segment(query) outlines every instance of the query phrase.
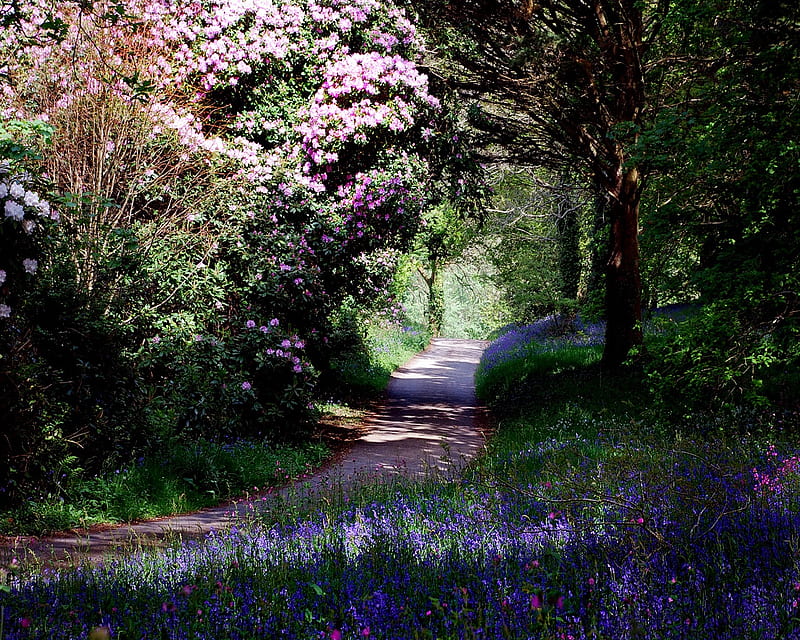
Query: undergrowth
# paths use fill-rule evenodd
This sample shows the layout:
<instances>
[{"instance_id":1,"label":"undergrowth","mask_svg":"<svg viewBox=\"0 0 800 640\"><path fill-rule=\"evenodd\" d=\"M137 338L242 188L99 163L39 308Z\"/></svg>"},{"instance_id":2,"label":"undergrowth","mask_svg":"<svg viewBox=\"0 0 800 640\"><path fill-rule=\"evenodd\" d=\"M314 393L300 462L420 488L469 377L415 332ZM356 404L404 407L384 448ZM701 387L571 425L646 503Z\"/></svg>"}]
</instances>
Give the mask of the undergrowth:
<instances>
[{"instance_id":1,"label":"undergrowth","mask_svg":"<svg viewBox=\"0 0 800 640\"><path fill-rule=\"evenodd\" d=\"M138 459L123 467L107 469L104 473L86 479L75 469L51 470L61 477L55 484L60 490L30 496L23 505L0 512L0 535L41 535L69 529L136 521L189 512L219 504L230 499L284 485L309 473L333 453L325 437L325 429L321 429L312 441L288 445L261 440L240 440L228 443L200 439L191 443L175 441L164 444L158 452ZM351 421L363 419L363 411L347 405L355 398L362 404L383 392L393 371L428 344L427 333L394 324L369 324L365 342L334 364L338 400L316 404L322 420Z\"/></svg>"},{"instance_id":2,"label":"undergrowth","mask_svg":"<svg viewBox=\"0 0 800 640\"><path fill-rule=\"evenodd\" d=\"M63 493L34 496L19 508L0 513L0 535L39 535L74 528L84 528L99 524L123 523L188 512L219 504L227 499L285 484L308 472L326 458L330 449L323 443L278 446L263 442L241 441L229 444L200 441L191 444L175 443L165 448L159 458L141 458L131 465L85 480L79 479L64 488Z\"/></svg>"}]
</instances>

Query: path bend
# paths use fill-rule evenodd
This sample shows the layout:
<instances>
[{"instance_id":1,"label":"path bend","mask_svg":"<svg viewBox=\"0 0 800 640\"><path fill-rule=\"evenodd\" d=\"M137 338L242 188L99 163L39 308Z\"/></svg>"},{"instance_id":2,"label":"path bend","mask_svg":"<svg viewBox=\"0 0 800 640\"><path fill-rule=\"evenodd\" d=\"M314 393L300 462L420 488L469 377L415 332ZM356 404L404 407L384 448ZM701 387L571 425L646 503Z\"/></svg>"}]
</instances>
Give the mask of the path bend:
<instances>
[{"instance_id":1,"label":"path bend","mask_svg":"<svg viewBox=\"0 0 800 640\"><path fill-rule=\"evenodd\" d=\"M393 373L388 386L386 402L367 420L367 432L329 467L302 482L301 491L318 492L333 484L346 486L369 479L380 479L399 475L414 478L435 472L449 478L460 472L465 464L483 450L485 439L481 426L483 413L475 395L474 376L481 355L488 343L484 341L439 338L432 341L429 347ZM13 538L0 553L15 553L23 557L32 555L44 562L100 562L123 547L157 545L163 539L199 537L213 530L220 530L232 524L243 514L251 514L258 501L235 503L157 520L118 526L102 531L85 534L67 533L44 538Z\"/></svg>"}]
</instances>

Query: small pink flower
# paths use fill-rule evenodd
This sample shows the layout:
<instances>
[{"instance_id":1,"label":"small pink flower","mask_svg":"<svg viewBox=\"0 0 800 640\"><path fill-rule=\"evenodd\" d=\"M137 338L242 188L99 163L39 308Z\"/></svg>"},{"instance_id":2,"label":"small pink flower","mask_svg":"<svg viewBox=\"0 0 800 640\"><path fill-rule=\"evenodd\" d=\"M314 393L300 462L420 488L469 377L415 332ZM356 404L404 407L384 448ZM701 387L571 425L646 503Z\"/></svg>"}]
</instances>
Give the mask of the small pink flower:
<instances>
[{"instance_id":1,"label":"small pink flower","mask_svg":"<svg viewBox=\"0 0 800 640\"><path fill-rule=\"evenodd\" d=\"M369 637L370 635L370 630L369 626L368 626L363 629L362 628L361 635L363 637Z\"/></svg>"},{"instance_id":2,"label":"small pink flower","mask_svg":"<svg viewBox=\"0 0 800 640\"><path fill-rule=\"evenodd\" d=\"M342 640L342 635L341 631L337 629L332 629L329 635L330 640Z\"/></svg>"},{"instance_id":3,"label":"small pink flower","mask_svg":"<svg viewBox=\"0 0 800 640\"><path fill-rule=\"evenodd\" d=\"M28 618L21 618L19 622L20 626L23 628L29 628L31 625L31 620Z\"/></svg>"},{"instance_id":4,"label":"small pink flower","mask_svg":"<svg viewBox=\"0 0 800 640\"><path fill-rule=\"evenodd\" d=\"M531 609L542 609L542 602L541 598L538 593L531 596L530 603Z\"/></svg>"}]
</instances>

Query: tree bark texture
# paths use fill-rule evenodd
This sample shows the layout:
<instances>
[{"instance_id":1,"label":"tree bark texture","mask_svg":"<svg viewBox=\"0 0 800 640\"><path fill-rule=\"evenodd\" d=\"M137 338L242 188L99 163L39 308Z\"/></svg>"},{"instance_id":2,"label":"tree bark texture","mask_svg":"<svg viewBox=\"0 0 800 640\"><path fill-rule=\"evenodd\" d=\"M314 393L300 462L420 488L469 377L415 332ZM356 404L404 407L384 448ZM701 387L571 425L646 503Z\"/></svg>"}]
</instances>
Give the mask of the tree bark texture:
<instances>
[{"instance_id":1,"label":"tree bark texture","mask_svg":"<svg viewBox=\"0 0 800 640\"><path fill-rule=\"evenodd\" d=\"M642 343L642 333L641 284L638 234L639 220L640 181L637 168L630 168L624 172L620 182L618 195L612 196L609 203L610 231L609 255L605 268L606 290L606 322L605 343L602 362L603 369L612 370L622 365L632 348Z\"/></svg>"}]
</instances>

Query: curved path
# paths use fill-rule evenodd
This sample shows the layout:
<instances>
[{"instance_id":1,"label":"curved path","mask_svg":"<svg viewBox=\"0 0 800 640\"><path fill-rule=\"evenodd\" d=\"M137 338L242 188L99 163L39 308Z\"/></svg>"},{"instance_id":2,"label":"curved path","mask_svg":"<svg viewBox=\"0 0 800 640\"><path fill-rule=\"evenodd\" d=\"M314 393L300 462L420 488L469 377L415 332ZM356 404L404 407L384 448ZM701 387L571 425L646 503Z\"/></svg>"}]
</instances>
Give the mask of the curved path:
<instances>
[{"instance_id":1,"label":"curved path","mask_svg":"<svg viewBox=\"0 0 800 640\"><path fill-rule=\"evenodd\" d=\"M482 412L475 397L473 377L480 357L488 342L470 340L434 339L430 347L393 373L387 391L387 400L367 422L368 432L327 468L291 488L294 492L322 493L333 485L347 487L359 482L401 475L413 478L436 472L447 478L457 474L466 462L482 450L485 440L480 427ZM1 554L16 553L23 557L32 555L46 563L99 562L121 547L157 545L162 539L196 537L232 524L237 517L258 508L259 500L205 509L195 513L122 526L82 535L71 533L45 538L12 538L12 548L0 549ZM289 487L281 491L287 495Z\"/></svg>"}]
</instances>

